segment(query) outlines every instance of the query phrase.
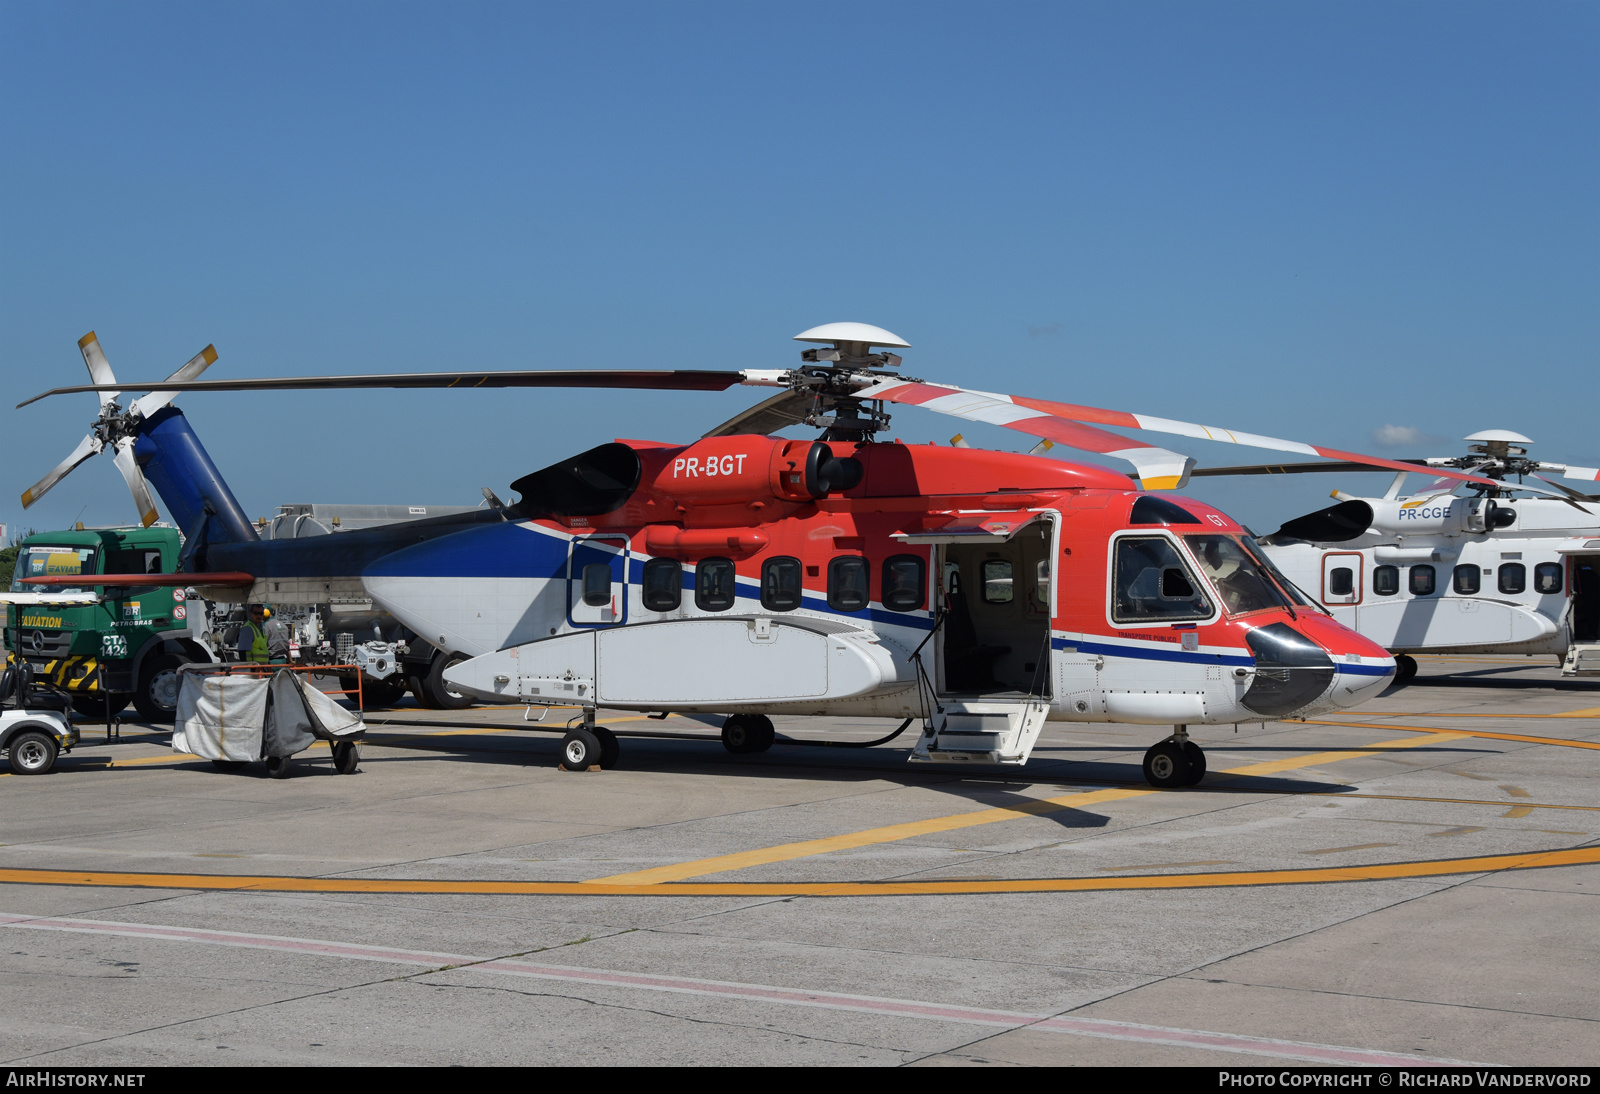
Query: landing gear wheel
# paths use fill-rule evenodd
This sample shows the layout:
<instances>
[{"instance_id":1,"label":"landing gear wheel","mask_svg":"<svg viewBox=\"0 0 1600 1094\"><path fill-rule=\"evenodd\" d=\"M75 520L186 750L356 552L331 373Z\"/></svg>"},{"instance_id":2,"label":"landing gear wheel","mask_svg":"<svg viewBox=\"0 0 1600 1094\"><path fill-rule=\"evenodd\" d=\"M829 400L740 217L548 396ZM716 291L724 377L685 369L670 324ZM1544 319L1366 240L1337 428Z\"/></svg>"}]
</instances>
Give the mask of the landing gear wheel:
<instances>
[{"instance_id":1,"label":"landing gear wheel","mask_svg":"<svg viewBox=\"0 0 1600 1094\"><path fill-rule=\"evenodd\" d=\"M1395 654L1396 674L1390 686L1395 687L1401 687L1409 683L1416 675L1418 668L1417 662L1411 656L1403 654Z\"/></svg>"},{"instance_id":2,"label":"landing gear wheel","mask_svg":"<svg viewBox=\"0 0 1600 1094\"><path fill-rule=\"evenodd\" d=\"M569 731L564 738L561 747L561 763L568 771L585 771L592 765L602 764L602 746L596 733L579 726Z\"/></svg>"},{"instance_id":3,"label":"landing gear wheel","mask_svg":"<svg viewBox=\"0 0 1600 1094\"><path fill-rule=\"evenodd\" d=\"M763 715L749 715L753 729L752 743L749 752L764 752L770 749L775 740L775 728L770 718Z\"/></svg>"},{"instance_id":4,"label":"landing gear wheel","mask_svg":"<svg viewBox=\"0 0 1600 1094\"><path fill-rule=\"evenodd\" d=\"M406 678L407 687L417 703L425 709L438 709L437 704L433 702L431 694L426 686L426 672L408 674Z\"/></svg>"},{"instance_id":5,"label":"landing gear wheel","mask_svg":"<svg viewBox=\"0 0 1600 1094\"><path fill-rule=\"evenodd\" d=\"M180 655L164 655L148 659L141 668L136 689L132 696L133 705L144 720L168 725L174 721L180 682L179 667L192 662L190 658Z\"/></svg>"},{"instance_id":6,"label":"landing gear wheel","mask_svg":"<svg viewBox=\"0 0 1600 1094\"><path fill-rule=\"evenodd\" d=\"M219 759L214 759L210 762L216 770L222 772L235 772L240 770L247 766L245 762L241 761L234 761Z\"/></svg>"},{"instance_id":7,"label":"landing gear wheel","mask_svg":"<svg viewBox=\"0 0 1600 1094\"><path fill-rule=\"evenodd\" d=\"M290 768L290 757L266 757L266 764L267 773L273 779L284 779L289 776Z\"/></svg>"},{"instance_id":8,"label":"landing gear wheel","mask_svg":"<svg viewBox=\"0 0 1600 1094\"><path fill-rule=\"evenodd\" d=\"M1185 778L1182 785L1191 786L1198 784L1206 774L1207 766L1205 754L1202 749L1191 741L1186 741L1183 745L1183 752L1188 764L1188 773Z\"/></svg>"},{"instance_id":9,"label":"landing gear wheel","mask_svg":"<svg viewBox=\"0 0 1600 1094\"><path fill-rule=\"evenodd\" d=\"M1185 781L1189 773L1189 761L1183 748L1173 741L1162 741L1148 750L1143 761L1144 778L1153 786L1160 788L1174 788L1186 785Z\"/></svg>"},{"instance_id":10,"label":"landing gear wheel","mask_svg":"<svg viewBox=\"0 0 1600 1094\"><path fill-rule=\"evenodd\" d=\"M721 731L721 739L725 749L731 753L740 754L752 753L763 750L759 725L753 716L740 714L727 717Z\"/></svg>"},{"instance_id":11,"label":"landing gear wheel","mask_svg":"<svg viewBox=\"0 0 1600 1094\"><path fill-rule=\"evenodd\" d=\"M71 695L71 707L79 714L93 721L102 721L107 717L106 695L102 693L79 693ZM114 717L125 709L132 697L124 693L110 695L110 715Z\"/></svg>"},{"instance_id":12,"label":"landing gear wheel","mask_svg":"<svg viewBox=\"0 0 1600 1094\"><path fill-rule=\"evenodd\" d=\"M358 772L359 756L355 743L348 741L340 741L333 744L332 751L335 767L339 774L346 775Z\"/></svg>"},{"instance_id":13,"label":"landing gear wheel","mask_svg":"<svg viewBox=\"0 0 1600 1094\"><path fill-rule=\"evenodd\" d=\"M611 769L615 767L620 756L620 743L614 733L605 727L596 726L593 731L600 744L599 763L603 769Z\"/></svg>"},{"instance_id":14,"label":"landing gear wheel","mask_svg":"<svg viewBox=\"0 0 1600 1094\"><path fill-rule=\"evenodd\" d=\"M446 669L469 658L464 654L441 654L435 657L428 672L424 685L437 709L464 709L472 705L475 700L470 696L452 690L445 682L443 676Z\"/></svg>"},{"instance_id":15,"label":"landing gear wheel","mask_svg":"<svg viewBox=\"0 0 1600 1094\"><path fill-rule=\"evenodd\" d=\"M9 743L9 760L12 773L19 775L34 775L48 773L54 765L58 752L58 745L48 734L36 730L25 730L12 737Z\"/></svg>"}]
</instances>

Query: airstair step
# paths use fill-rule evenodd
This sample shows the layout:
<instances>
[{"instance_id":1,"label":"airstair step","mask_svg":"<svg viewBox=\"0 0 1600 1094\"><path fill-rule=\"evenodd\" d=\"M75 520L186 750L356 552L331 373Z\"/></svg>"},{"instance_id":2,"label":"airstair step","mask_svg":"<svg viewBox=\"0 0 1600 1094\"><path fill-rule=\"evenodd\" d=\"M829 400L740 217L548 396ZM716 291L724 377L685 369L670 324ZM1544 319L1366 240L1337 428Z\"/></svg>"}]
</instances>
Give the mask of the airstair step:
<instances>
[{"instance_id":1,"label":"airstair step","mask_svg":"<svg viewBox=\"0 0 1600 1094\"><path fill-rule=\"evenodd\" d=\"M934 715L930 728L919 741L912 758L921 761L955 763L969 762L1025 765L1048 714L1048 704L1041 700L1019 703L954 703Z\"/></svg>"}]
</instances>

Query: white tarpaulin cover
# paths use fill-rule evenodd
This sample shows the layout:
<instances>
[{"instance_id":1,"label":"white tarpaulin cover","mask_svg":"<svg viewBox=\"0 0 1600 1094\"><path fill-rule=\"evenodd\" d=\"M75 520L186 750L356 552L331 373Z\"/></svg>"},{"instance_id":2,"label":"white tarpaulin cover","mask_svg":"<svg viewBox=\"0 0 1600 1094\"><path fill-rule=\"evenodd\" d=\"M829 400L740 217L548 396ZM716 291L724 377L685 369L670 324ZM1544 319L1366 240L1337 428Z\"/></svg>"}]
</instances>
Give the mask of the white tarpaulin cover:
<instances>
[{"instance_id":1,"label":"white tarpaulin cover","mask_svg":"<svg viewBox=\"0 0 1600 1094\"><path fill-rule=\"evenodd\" d=\"M288 757L308 748L316 738L331 740L359 737L365 728L359 713L347 710L306 682L304 675L282 670L270 678L183 672L172 748L206 758L251 762L267 756Z\"/></svg>"},{"instance_id":2,"label":"white tarpaulin cover","mask_svg":"<svg viewBox=\"0 0 1600 1094\"><path fill-rule=\"evenodd\" d=\"M174 751L191 753L207 759L252 762L261 759L263 730L270 682L267 678L194 673L182 673L172 743Z\"/></svg>"}]
</instances>

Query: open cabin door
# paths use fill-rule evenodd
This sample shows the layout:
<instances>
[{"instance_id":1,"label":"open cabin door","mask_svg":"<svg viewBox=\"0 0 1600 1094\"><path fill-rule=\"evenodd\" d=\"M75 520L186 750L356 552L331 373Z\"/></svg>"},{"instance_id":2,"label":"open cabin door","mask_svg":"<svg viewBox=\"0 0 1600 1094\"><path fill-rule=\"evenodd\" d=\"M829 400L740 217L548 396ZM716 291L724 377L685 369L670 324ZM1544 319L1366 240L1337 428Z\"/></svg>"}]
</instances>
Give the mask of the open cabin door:
<instances>
[{"instance_id":1,"label":"open cabin door","mask_svg":"<svg viewBox=\"0 0 1600 1094\"><path fill-rule=\"evenodd\" d=\"M629 540L621 535L596 535L572 539L569 549L567 581L568 623L581 627L611 626L625 623L627 616L627 572Z\"/></svg>"},{"instance_id":2,"label":"open cabin door","mask_svg":"<svg viewBox=\"0 0 1600 1094\"><path fill-rule=\"evenodd\" d=\"M1036 512L961 514L934 530L894 536L904 542L934 544L932 563L944 616L935 643L935 686L943 711L934 715L933 735L923 737L914 755L923 760L1025 764L1048 714L1052 685L1051 626L1055 601L1052 566L1059 523L1053 511Z\"/></svg>"}]
</instances>

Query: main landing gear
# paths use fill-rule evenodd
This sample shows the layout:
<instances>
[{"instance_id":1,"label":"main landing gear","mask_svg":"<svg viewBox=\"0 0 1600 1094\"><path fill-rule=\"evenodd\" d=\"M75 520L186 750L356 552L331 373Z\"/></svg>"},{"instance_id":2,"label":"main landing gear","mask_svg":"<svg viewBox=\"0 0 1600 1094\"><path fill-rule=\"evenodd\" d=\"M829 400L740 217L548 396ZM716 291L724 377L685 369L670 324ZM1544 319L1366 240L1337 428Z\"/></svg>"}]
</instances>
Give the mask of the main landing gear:
<instances>
[{"instance_id":1,"label":"main landing gear","mask_svg":"<svg viewBox=\"0 0 1600 1094\"><path fill-rule=\"evenodd\" d=\"M766 752L775 741L775 729L771 720L763 715L735 714L727 718L721 731L722 743L729 752L739 754Z\"/></svg>"},{"instance_id":2,"label":"main landing gear","mask_svg":"<svg viewBox=\"0 0 1600 1094\"><path fill-rule=\"evenodd\" d=\"M1177 725L1173 735L1150 748L1145 755L1143 762L1144 777L1151 785L1160 788L1173 788L1198 784L1207 771L1205 753L1188 738L1186 725Z\"/></svg>"},{"instance_id":3,"label":"main landing gear","mask_svg":"<svg viewBox=\"0 0 1600 1094\"><path fill-rule=\"evenodd\" d=\"M1414 678L1418 670L1418 665L1414 658L1405 654L1396 654L1394 658L1396 665L1396 673L1390 686L1399 687L1406 685Z\"/></svg>"},{"instance_id":4,"label":"main landing gear","mask_svg":"<svg viewBox=\"0 0 1600 1094\"><path fill-rule=\"evenodd\" d=\"M561 767L569 771L587 771L595 768L608 769L615 767L620 755L620 744L615 734L606 727L596 725L594 708L585 708L581 726L570 727L561 744Z\"/></svg>"}]
</instances>

